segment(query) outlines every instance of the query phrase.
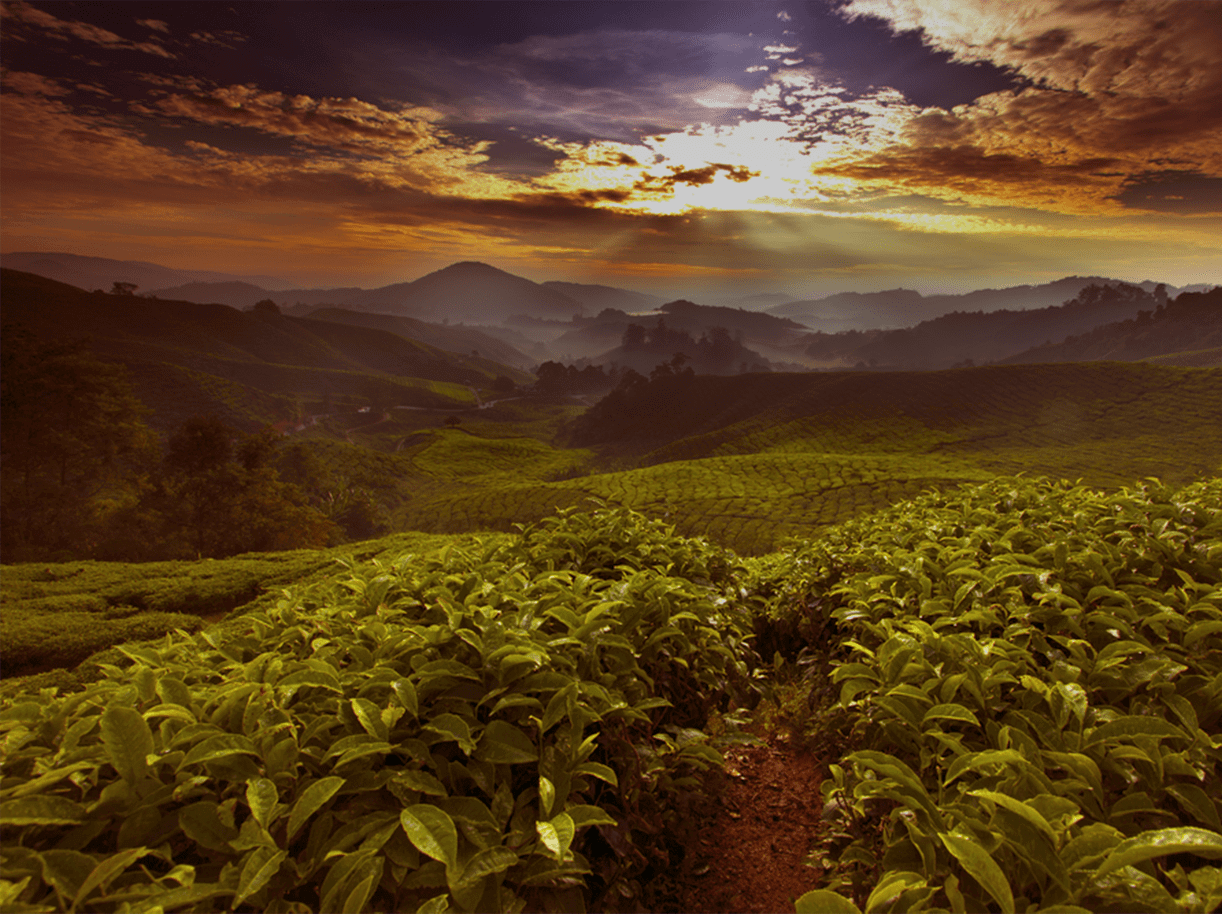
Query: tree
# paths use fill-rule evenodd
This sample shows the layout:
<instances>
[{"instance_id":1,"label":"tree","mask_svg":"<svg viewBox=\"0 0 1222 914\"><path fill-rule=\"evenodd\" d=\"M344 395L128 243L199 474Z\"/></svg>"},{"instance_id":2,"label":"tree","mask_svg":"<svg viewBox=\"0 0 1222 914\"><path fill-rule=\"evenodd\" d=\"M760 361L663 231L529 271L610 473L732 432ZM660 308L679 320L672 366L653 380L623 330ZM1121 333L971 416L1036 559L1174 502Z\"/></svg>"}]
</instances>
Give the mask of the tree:
<instances>
[{"instance_id":1,"label":"tree","mask_svg":"<svg viewBox=\"0 0 1222 914\"><path fill-rule=\"evenodd\" d=\"M238 553L326 545L335 532L335 525L307 504L306 495L297 487L281 480L275 461L279 438L267 429L255 435L240 436L215 417L194 417L172 434L163 463L163 472L156 498L171 551L184 555L219 557Z\"/></svg>"},{"instance_id":2,"label":"tree","mask_svg":"<svg viewBox=\"0 0 1222 914\"><path fill-rule=\"evenodd\" d=\"M251 308L251 312L262 315L280 315L281 311L278 305L272 299L262 299Z\"/></svg>"},{"instance_id":3,"label":"tree","mask_svg":"<svg viewBox=\"0 0 1222 914\"><path fill-rule=\"evenodd\" d=\"M155 440L142 419L146 410L134 395L124 368L94 359L84 342L42 342L21 327L3 328L0 364L0 460L0 536L5 560L35 559L59 553L88 554L98 532L96 510L102 493L128 484L155 452Z\"/></svg>"},{"instance_id":4,"label":"tree","mask_svg":"<svg viewBox=\"0 0 1222 914\"><path fill-rule=\"evenodd\" d=\"M120 281L115 281L112 285L111 295L133 296L139 285L135 283Z\"/></svg>"}]
</instances>

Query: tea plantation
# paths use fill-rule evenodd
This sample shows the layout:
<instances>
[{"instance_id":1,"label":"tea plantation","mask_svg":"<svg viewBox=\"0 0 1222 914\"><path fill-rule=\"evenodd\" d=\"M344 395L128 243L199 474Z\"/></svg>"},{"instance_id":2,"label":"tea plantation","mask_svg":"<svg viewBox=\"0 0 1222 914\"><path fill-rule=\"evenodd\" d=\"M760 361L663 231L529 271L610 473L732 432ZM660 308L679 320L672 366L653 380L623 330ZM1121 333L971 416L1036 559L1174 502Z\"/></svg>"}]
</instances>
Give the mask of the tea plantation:
<instances>
[{"instance_id":1,"label":"tea plantation","mask_svg":"<svg viewBox=\"0 0 1222 914\"><path fill-rule=\"evenodd\" d=\"M1101 490L1063 482L1007 476L905 501L752 560L626 509L561 514L507 535L405 540L345 556L322 572L299 556L261 559L313 581L261 596L218 626L117 647L73 683L49 685L51 674L9 685L1 710L0 907L6 911L333 911L638 910L660 904L653 885L684 854L687 808L759 702L783 685L807 737L835 750L825 786L829 826L810 860L826 874L825 887L795 900L797 911L1215 910L1222 902L1222 802L1222 481ZM27 600L66 568L45 565L41 582L23 568ZM170 586L151 574L145 594Z\"/></svg>"}]
</instances>

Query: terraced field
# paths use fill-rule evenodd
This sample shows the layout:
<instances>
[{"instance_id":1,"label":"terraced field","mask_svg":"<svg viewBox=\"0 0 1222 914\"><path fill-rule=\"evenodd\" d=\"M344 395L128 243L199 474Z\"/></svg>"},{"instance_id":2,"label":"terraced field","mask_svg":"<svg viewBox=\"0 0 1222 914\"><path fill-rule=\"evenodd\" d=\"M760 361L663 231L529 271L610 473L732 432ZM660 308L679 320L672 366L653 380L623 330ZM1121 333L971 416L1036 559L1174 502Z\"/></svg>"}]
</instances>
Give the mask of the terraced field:
<instances>
[{"instance_id":1,"label":"terraced field","mask_svg":"<svg viewBox=\"0 0 1222 914\"><path fill-rule=\"evenodd\" d=\"M1092 485L1119 486L1150 475L1178 483L1222 471L1222 371L1101 363L1081 365L995 367L932 373L788 375L677 379L655 391L632 421L645 431L635 438L637 457L629 457L634 437L621 435L612 445L569 449L541 439L549 428L536 410L530 437L513 420L418 432L407 440L415 488L411 502L396 520L407 528L441 533L511 529L513 524L538 519L558 508L602 503L630 507L670 521L684 535L706 535L745 554L765 553L784 541L925 491L1015 473L1081 479ZM667 422L668 412L685 401L701 405ZM668 425L684 432L659 442Z\"/></svg>"}]
</instances>

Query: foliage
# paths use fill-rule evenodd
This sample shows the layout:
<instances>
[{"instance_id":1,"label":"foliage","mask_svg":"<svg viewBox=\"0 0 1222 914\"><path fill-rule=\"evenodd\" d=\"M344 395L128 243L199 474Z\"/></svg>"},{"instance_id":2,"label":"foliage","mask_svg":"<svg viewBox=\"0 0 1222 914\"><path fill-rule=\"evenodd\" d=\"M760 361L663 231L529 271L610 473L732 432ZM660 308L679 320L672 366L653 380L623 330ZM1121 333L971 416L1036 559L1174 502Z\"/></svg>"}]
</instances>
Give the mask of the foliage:
<instances>
[{"instance_id":1,"label":"foliage","mask_svg":"<svg viewBox=\"0 0 1222 914\"><path fill-rule=\"evenodd\" d=\"M6 560L46 558L74 547L99 535L93 518L96 499L117 476L144 462L153 443L123 369L92 358L83 342L49 343L38 340L18 326L5 326L2 336L3 365L0 369L0 444L4 469L0 505L0 528Z\"/></svg>"},{"instance_id":2,"label":"foliage","mask_svg":"<svg viewBox=\"0 0 1222 914\"><path fill-rule=\"evenodd\" d=\"M279 439L270 431L233 441L234 432L214 417L196 417L188 421L169 440L157 489L148 499L167 534L164 548L172 555L221 556L247 552L326 545L333 534L333 524L306 503L303 492L281 480L274 461Z\"/></svg>"},{"instance_id":3,"label":"foliage","mask_svg":"<svg viewBox=\"0 0 1222 914\"><path fill-rule=\"evenodd\" d=\"M44 673L32 682L34 687L77 684L100 677L97 662L116 662L118 655L99 655L82 664L91 654L130 641L161 637L177 629L197 631L206 620L276 604L286 586L330 578L340 560L368 559L386 553L439 548L462 541L456 537L402 534L368 543L354 544L329 549L255 554L219 560L130 563L88 561L6 565L0 580L0 641L4 646L3 674L10 693L19 686L11 681L40 669L60 669L59 673Z\"/></svg>"},{"instance_id":4,"label":"foliage","mask_svg":"<svg viewBox=\"0 0 1222 914\"><path fill-rule=\"evenodd\" d=\"M581 910L591 899L604 909L638 906L642 879L668 864L666 836L681 826L674 805L720 757L697 729L711 707L748 696L751 686L743 612L733 604L733 558L704 543L677 540L670 529L624 512L558 517L513 537L425 558L411 554L359 566L321 585L295 590L274 607L247 615L244 632L167 637L160 645L122 649L130 664L107 666L106 678L76 693L28 695L4 702L0 722L3 738L2 893L4 910L337 910Z\"/></svg>"},{"instance_id":5,"label":"foliage","mask_svg":"<svg viewBox=\"0 0 1222 914\"><path fill-rule=\"evenodd\" d=\"M1222 805L1216 791L1222 764L1222 479L1171 490L1154 482L1110 495L1075 485L1005 479L947 496L933 495L842 526L768 566L773 616L780 625L802 616L813 654L832 657L830 707L811 723L847 751L823 787L843 828L822 859L839 873L838 885L871 910L1147 910L1214 910L1222 900L1222 870L1205 861L1222 857ZM799 910L835 910L825 889L800 903Z\"/></svg>"}]
</instances>

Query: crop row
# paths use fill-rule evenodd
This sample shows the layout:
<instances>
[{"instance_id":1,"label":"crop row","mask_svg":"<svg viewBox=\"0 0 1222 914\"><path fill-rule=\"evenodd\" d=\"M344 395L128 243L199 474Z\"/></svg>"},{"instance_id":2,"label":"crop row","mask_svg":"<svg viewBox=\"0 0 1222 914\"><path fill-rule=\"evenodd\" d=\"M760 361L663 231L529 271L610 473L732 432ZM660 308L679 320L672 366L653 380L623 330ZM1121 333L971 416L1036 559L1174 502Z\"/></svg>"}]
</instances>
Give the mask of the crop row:
<instances>
[{"instance_id":1,"label":"crop row","mask_svg":"<svg viewBox=\"0 0 1222 914\"><path fill-rule=\"evenodd\" d=\"M472 486L459 493L450 488L412 505L406 523L442 533L484 529L510 529L514 522L541 518L556 508L599 502L634 508L668 520L684 532L708 535L743 553L765 553L789 534L801 534L881 507L935 485L956 484L973 476L953 461L937 457L784 453L735 456L676 462L634 470L591 475L561 482Z\"/></svg>"},{"instance_id":2,"label":"crop row","mask_svg":"<svg viewBox=\"0 0 1222 914\"><path fill-rule=\"evenodd\" d=\"M246 616L243 632L168 637L159 644L123 648L126 664L105 666L106 678L64 696L50 690L5 702L0 717L3 754L0 907L7 911L249 910L294 912L392 910L583 910L592 900L609 910L641 905L641 874L668 866L667 835L680 828L672 798L697 788L699 773L722 760L698 729L712 709L752 690L747 614L732 606L732 557L624 511L554 519L511 540L357 565L318 587L294 589L277 606Z\"/></svg>"},{"instance_id":3,"label":"crop row","mask_svg":"<svg viewBox=\"0 0 1222 914\"><path fill-rule=\"evenodd\" d=\"M1222 901L1222 870L1206 862L1222 853L1222 572L1222 479L1172 491L1155 484L1113 495L1068 485L1010 480L916 501L841 527L769 568L771 582L787 581L773 611L779 617L804 616L807 629L831 640L813 646L814 654L831 655L832 702L817 726L837 735L846 751L823 787L842 829L821 860L838 875L833 884L869 911L964 910L1214 910ZM847 899L823 889L805 898L798 910L853 910Z\"/></svg>"}]
</instances>

